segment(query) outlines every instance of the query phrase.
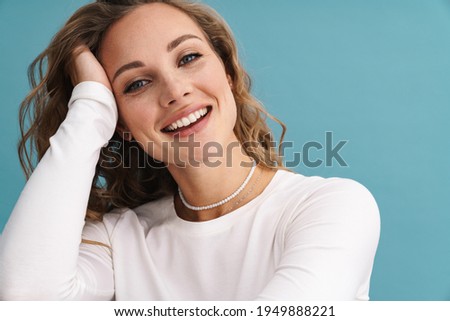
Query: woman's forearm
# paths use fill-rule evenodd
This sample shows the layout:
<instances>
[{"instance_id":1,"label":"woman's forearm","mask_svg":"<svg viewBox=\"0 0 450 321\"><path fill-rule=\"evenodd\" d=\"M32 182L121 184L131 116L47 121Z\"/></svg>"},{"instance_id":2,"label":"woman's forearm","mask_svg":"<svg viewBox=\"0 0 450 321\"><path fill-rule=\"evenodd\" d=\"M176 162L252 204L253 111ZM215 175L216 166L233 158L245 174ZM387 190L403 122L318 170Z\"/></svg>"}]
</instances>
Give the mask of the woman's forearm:
<instances>
[{"instance_id":1,"label":"woman's forearm","mask_svg":"<svg viewBox=\"0 0 450 321\"><path fill-rule=\"evenodd\" d=\"M67 116L55 135L50 140L50 146L25 186L4 230L0 247L0 299L48 299L61 298L62 294L69 295L67 289L72 287L77 278L77 262L80 242L90 190L101 148L106 144L113 134L117 120L117 111L113 95L105 86L95 82L83 82L74 89Z\"/></svg>"}]
</instances>

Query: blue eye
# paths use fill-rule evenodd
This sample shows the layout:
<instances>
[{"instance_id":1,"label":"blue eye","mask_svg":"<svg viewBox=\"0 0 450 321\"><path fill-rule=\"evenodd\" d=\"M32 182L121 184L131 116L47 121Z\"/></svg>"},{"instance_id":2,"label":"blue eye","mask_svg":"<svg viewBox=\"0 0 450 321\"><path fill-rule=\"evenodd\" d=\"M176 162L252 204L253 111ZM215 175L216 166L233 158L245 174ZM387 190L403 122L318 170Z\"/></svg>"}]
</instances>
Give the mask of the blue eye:
<instances>
[{"instance_id":1,"label":"blue eye","mask_svg":"<svg viewBox=\"0 0 450 321\"><path fill-rule=\"evenodd\" d=\"M124 92L127 93L131 93L150 83L150 81L146 80L138 80L134 82L127 86Z\"/></svg>"},{"instance_id":2,"label":"blue eye","mask_svg":"<svg viewBox=\"0 0 450 321\"><path fill-rule=\"evenodd\" d=\"M180 66L187 64L191 62L200 57L201 57L201 54L195 53L191 53L193 54L188 54L182 57L179 63Z\"/></svg>"}]
</instances>

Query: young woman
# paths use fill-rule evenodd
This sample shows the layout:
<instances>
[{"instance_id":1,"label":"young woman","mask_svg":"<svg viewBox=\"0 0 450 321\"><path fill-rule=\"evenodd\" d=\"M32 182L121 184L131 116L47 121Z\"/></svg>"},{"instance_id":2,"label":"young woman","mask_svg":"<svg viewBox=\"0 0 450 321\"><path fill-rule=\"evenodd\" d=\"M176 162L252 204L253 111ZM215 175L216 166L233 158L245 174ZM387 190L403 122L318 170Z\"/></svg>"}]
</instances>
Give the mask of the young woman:
<instances>
[{"instance_id":1,"label":"young woman","mask_svg":"<svg viewBox=\"0 0 450 321\"><path fill-rule=\"evenodd\" d=\"M22 163L30 176L5 228L0 249L0 299L200 300L300 300L304 299L367 300L371 272L379 234L379 215L375 200L363 186L348 179L307 177L285 170L277 153L271 146L271 133L264 120L267 113L250 94L250 80L238 60L235 42L225 23L218 15L204 5L174 0L158 1L131 0L127 1L101 1L85 6L75 13L32 66L31 77L40 69L40 78L33 82L34 88L23 104L21 112L22 127L27 115L32 115L32 122L20 145ZM39 163L33 171L30 146L36 149Z\"/></svg>"}]
</instances>

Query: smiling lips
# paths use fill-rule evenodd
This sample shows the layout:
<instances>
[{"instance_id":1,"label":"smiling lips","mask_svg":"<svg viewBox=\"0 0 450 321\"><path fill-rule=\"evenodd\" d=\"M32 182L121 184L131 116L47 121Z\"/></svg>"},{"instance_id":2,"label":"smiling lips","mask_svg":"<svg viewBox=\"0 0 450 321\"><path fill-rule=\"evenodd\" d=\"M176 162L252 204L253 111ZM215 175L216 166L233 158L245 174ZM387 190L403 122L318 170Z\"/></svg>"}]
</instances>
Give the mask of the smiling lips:
<instances>
[{"instance_id":1,"label":"smiling lips","mask_svg":"<svg viewBox=\"0 0 450 321\"><path fill-rule=\"evenodd\" d=\"M165 132L172 132L182 130L186 127L190 126L196 123L206 115L209 111L211 106L207 106L192 113L186 116L179 119L163 129L162 131Z\"/></svg>"}]
</instances>

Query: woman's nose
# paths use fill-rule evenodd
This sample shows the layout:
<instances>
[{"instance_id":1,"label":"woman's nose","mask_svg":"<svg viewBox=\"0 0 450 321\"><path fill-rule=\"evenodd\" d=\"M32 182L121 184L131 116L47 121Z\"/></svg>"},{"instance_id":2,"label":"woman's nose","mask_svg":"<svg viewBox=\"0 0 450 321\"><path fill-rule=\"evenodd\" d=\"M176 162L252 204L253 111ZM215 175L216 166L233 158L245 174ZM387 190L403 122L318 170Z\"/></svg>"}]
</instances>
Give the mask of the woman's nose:
<instances>
[{"instance_id":1,"label":"woman's nose","mask_svg":"<svg viewBox=\"0 0 450 321\"><path fill-rule=\"evenodd\" d=\"M185 99L192 91L192 86L190 82L187 78L182 75L172 74L167 74L161 84L161 106L166 107L172 107L178 104L183 104Z\"/></svg>"}]
</instances>

